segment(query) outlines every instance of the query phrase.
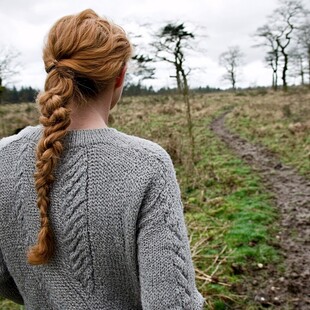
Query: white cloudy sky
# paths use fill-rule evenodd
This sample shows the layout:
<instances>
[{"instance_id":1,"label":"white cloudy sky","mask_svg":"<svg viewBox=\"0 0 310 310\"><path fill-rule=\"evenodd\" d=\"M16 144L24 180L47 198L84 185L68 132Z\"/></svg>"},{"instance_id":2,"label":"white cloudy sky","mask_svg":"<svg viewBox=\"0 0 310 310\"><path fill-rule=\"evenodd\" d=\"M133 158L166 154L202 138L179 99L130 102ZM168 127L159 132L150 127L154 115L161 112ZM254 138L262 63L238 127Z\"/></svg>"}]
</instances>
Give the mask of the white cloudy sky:
<instances>
[{"instance_id":1,"label":"white cloudy sky","mask_svg":"<svg viewBox=\"0 0 310 310\"><path fill-rule=\"evenodd\" d=\"M228 87L227 83L222 80L223 70L218 64L219 55L226 50L228 46L239 45L245 54L244 64L239 86L269 85L271 78L270 70L263 64L264 50L260 48L253 48L255 41L251 36L257 28L265 23L267 17L278 5L278 0L155 0L133 0L129 1L119 0L108 1L82 0L56 0L52 1L42 0L0 0L0 47L9 46L17 50L21 53L19 60L23 67L13 83L18 86L24 85L39 88L43 87L45 76L41 55L44 37L53 23L64 15L75 13L87 8L93 8L98 14L107 16L130 32L143 31L136 26L146 23L151 23L159 27L167 21L183 21L198 26L201 37L193 47L193 51L188 57L188 65L194 69L191 74L190 81L192 86ZM158 79L151 82L155 87L173 85L169 75L173 75L173 70L162 64L157 74ZM198 53L198 49L204 51Z\"/></svg>"}]
</instances>

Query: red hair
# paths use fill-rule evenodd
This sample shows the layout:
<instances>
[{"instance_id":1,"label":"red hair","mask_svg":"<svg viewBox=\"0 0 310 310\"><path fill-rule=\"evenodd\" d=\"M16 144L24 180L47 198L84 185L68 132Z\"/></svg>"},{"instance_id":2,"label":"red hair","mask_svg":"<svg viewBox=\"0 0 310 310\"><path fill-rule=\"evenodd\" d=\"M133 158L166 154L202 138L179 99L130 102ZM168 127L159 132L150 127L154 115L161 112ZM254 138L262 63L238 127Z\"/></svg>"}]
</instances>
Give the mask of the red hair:
<instances>
[{"instance_id":1,"label":"red hair","mask_svg":"<svg viewBox=\"0 0 310 310\"><path fill-rule=\"evenodd\" d=\"M131 56L132 48L122 28L104 18L99 17L94 11L88 9L76 15L65 16L55 23L49 32L43 52L43 58L47 74L44 91L38 98L41 115L40 122L43 126L43 134L38 143L36 157L35 185L37 193L37 207L39 208L41 225L36 244L28 250L28 262L35 265L48 263L54 252L54 239L48 215L48 211L50 202L49 197L51 187L55 179L53 172L63 150L63 144L62 140L65 135L70 124L70 110L67 106L69 102L76 104L86 104L88 99L94 98L119 75L124 66Z\"/></svg>"}]
</instances>

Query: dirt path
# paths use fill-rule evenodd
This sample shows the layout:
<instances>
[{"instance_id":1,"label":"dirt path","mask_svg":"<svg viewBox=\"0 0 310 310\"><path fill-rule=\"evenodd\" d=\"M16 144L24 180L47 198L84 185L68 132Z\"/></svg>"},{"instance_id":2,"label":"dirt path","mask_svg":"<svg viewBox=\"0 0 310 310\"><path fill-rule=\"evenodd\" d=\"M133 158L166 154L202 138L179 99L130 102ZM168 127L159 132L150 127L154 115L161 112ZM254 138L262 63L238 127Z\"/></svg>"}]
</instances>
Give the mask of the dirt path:
<instances>
[{"instance_id":1,"label":"dirt path","mask_svg":"<svg viewBox=\"0 0 310 310\"><path fill-rule=\"evenodd\" d=\"M266 307L274 305L276 309L293 309L306 310L310 309L310 182L300 176L292 169L282 164L267 150L262 147L252 144L229 131L226 127L224 122L225 120L226 112L212 122L211 127L214 133L218 136L243 159L253 167L262 177L266 186L274 195L275 199L275 203L280 212L280 231L278 236L280 249L284 258L285 269L281 275L275 266L268 266L264 277L261 272L253 273L253 278L246 283L247 289L251 297L261 304Z\"/></svg>"}]
</instances>

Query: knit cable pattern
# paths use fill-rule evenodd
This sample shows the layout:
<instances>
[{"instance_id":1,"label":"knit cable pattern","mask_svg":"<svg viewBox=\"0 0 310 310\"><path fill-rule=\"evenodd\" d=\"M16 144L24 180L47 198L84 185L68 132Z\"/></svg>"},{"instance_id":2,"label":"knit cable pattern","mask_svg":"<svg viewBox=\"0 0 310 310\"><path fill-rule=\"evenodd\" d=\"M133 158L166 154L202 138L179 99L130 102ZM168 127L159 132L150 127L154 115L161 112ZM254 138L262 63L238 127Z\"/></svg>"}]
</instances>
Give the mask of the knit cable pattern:
<instances>
[{"instance_id":1,"label":"knit cable pattern","mask_svg":"<svg viewBox=\"0 0 310 310\"><path fill-rule=\"evenodd\" d=\"M139 235L138 239L140 270L140 277L142 285L146 290L142 292L143 298L143 307L147 309L162 309L160 300L161 296L165 295L165 291L173 287L173 293L167 296L166 305L165 309L181 310L190 310L199 309L200 305L198 306L193 302L196 298L197 292L193 284L194 278L194 272L190 254L190 250L188 242L187 231L184 220L182 203L180 193L172 163L170 157L165 153L156 159L157 164L156 171L144 202L140 210L139 219ZM157 268L162 270L162 274L157 272ZM156 288L153 292L152 287Z\"/></svg>"},{"instance_id":2,"label":"knit cable pattern","mask_svg":"<svg viewBox=\"0 0 310 310\"><path fill-rule=\"evenodd\" d=\"M64 215L64 243L66 244L68 252L68 257L73 276L90 292L93 290L93 269L92 258L88 233L87 211L88 207L87 184L87 158L85 152L80 152L76 154L72 153L72 156L68 166L65 167L65 173L63 176L64 181L62 210Z\"/></svg>"},{"instance_id":3,"label":"knit cable pattern","mask_svg":"<svg viewBox=\"0 0 310 310\"><path fill-rule=\"evenodd\" d=\"M24 190L23 182L25 182L25 178L23 177L25 168L25 158L27 155L28 144L23 142L22 146L19 151L18 158L21 159L17 162L16 167L17 183L15 184L15 188L16 198L14 206L14 212L11 214L21 223L22 223L24 214L22 211L23 205L23 195L25 195L26 194Z\"/></svg>"},{"instance_id":4,"label":"knit cable pattern","mask_svg":"<svg viewBox=\"0 0 310 310\"><path fill-rule=\"evenodd\" d=\"M169 170L168 175L169 179L165 185L166 189L163 190L162 194L164 202L163 204L164 208L164 216L166 224L171 233L172 239L170 243L170 249L172 253L171 257L173 257L173 262L176 272L176 280L178 284L178 300L180 309L191 310L191 304L192 294L190 290L189 270L188 266L189 266L188 258L186 254L186 242L187 236L183 234L187 230L182 226L183 212L183 206L180 197L177 193L179 193L178 186L173 170ZM175 182L174 188L177 190L173 191L168 189ZM174 204L175 204L174 208L169 207Z\"/></svg>"},{"instance_id":5,"label":"knit cable pattern","mask_svg":"<svg viewBox=\"0 0 310 310\"><path fill-rule=\"evenodd\" d=\"M184 218L180 192L171 160L168 154L157 144L110 129L69 131L64 140L64 149L55 171L55 182L51 188L49 216L55 239L55 254L47 264L36 266L29 264L25 256L28 246L33 243L38 231L39 217L36 205L36 195L33 176L35 168L35 146L42 133L42 128L32 128L21 134L24 138L12 141L0 148L0 211L0 247L4 260L0 262L0 296L7 296L6 279L13 278L16 285L11 294L11 299L22 299L27 309L124 310L202 310L204 300L195 287L195 276Z\"/></svg>"}]
</instances>

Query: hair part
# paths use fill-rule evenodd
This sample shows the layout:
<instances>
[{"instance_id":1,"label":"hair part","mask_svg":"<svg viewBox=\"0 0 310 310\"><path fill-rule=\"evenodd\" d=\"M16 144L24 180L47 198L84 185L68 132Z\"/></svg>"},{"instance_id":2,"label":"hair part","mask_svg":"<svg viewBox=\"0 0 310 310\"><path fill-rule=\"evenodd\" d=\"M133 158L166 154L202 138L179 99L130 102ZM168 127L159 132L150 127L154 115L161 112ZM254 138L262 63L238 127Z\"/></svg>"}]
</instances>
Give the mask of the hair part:
<instances>
[{"instance_id":1,"label":"hair part","mask_svg":"<svg viewBox=\"0 0 310 310\"><path fill-rule=\"evenodd\" d=\"M48 35L43 52L43 58L46 70L48 74L45 83L44 92L39 95L37 100L41 114L40 122L43 126L43 133L38 143L36 153L36 171L34 175L37 195L37 205L40 215L40 228L36 244L30 248L27 255L29 263L35 265L48 263L54 254L55 242L49 217L50 197L51 188L55 179L54 172L63 150L63 139L70 124L70 110L67 104L86 104L89 99L96 98L120 73L132 54L132 47L123 29L105 18L101 18L93 11L89 9L75 15L65 16L55 23Z\"/></svg>"}]
</instances>

